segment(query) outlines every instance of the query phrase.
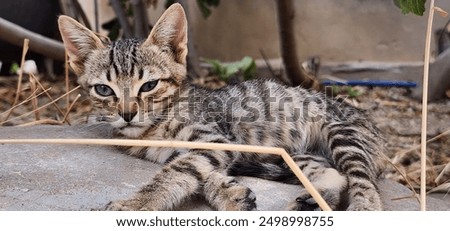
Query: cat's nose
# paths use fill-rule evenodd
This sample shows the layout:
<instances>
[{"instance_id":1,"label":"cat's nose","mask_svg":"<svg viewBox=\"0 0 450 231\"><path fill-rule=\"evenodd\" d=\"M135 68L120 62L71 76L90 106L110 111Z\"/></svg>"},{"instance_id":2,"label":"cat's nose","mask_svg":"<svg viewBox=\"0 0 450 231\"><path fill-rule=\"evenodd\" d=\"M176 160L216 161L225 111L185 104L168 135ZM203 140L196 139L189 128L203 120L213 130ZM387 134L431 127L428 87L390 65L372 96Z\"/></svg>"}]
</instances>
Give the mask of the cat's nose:
<instances>
[{"instance_id":1,"label":"cat's nose","mask_svg":"<svg viewBox=\"0 0 450 231\"><path fill-rule=\"evenodd\" d=\"M126 112L124 113L119 113L120 115L124 120L124 121L129 122L134 118L137 113L138 112Z\"/></svg>"}]
</instances>

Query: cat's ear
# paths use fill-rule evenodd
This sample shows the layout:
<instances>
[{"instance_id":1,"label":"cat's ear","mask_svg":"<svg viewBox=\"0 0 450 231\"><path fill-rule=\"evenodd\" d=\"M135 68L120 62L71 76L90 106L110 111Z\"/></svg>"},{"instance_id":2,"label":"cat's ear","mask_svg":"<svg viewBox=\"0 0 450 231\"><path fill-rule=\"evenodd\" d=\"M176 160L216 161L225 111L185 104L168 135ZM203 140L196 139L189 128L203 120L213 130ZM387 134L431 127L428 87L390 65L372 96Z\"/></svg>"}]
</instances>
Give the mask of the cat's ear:
<instances>
[{"instance_id":1,"label":"cat's ear","mask_svg":"<svg viewBox=\"0 0 450 231\"><path fill-rule=\"evenodd\" d=\"M181 5L177 3L175 3L168 8L163 14L157 22L153 28L148 38L143 44L143 46L149 45L153 44L168 50L173 53L176 62L186 65L186 58L188 50L187 47L187 22L185 13Z\"/></svg>"},{"instance_id":2,"label":"cat's ear","mask_svg":"<svg viewBox=\"0 0 450 231\"><path fill-rule=\"evenodd\" d=\"M58 23L61 36L67 53L69 57L69 61L70 65L76 74L81 74L84 70L84 63L91 52L96 49L104 48L102 41L90 30L75 20L67 16L62 15L58 19Z\"/></svg>"}]
</instances>

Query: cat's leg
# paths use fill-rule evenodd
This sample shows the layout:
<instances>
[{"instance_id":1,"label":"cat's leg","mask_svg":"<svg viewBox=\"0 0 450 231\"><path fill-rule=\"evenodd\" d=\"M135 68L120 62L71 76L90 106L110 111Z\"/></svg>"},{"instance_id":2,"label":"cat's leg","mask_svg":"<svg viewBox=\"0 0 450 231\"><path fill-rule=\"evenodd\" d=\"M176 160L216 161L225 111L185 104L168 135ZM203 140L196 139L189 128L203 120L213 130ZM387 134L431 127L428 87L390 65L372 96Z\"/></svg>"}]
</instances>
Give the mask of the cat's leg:
<instances>
[{"instance_id":1,"label":"cat's leg","mask_svg":"<svg viewBox=\"0 0 450 231\"><path fill-rule=\"evenodd\" d=\"M330 207L334 210L342 208L346 201L346 197L345 193L348 185L347 177L339 173L336 169L332 168L324 157L307 154L293 156L294 160L305 175L319 192ZM320 208L316 202L309 193L307 190L303 190L293 203L288 206L289 210L309 211L314 210L320 210Z\"/></svg>"},{"instance_id":2,"label":"cat's leg","mask_svg":"<svg viewBox=\"0 0 450 231\"><path fill-rule=\"evenodd\" d=\"M203 193L208 201L219 210L253 210L256 208L255 197L252 191L246 187L238 184L232 177L228 177L220 173L220 170L224 171L225 167L235 158L236 153L225 151L213 151L196 149L181 155L163 167L162 171L158 173L150 184L143 187L132 199L112 202L107 206L107 210L170 210L177 207L181 202L193 195Z\"/></svg>"},{"instance_id":3,"label":"cat's leg","mask_svg":"<svg viewBox=\"0 0 450 231\"><path fill-rule=\"evenodd\" d=\"M382 205L379 193L376 184L378 171L377 156L381 149L377 136L372 133L371 128L363 126L356 127L352 124L334 124L329 127L329 146L332 153L332 158L335 165L340 172L348 177L348 189L349 205L347 210L382 210Z\"/></svg>"},{"instance_id":4,"label":"cat's leg","mask_svg":"<svg viewBox=\"0 0 450 231\"><path fill-rule=\"evenodd\" d=\"M243 211L256 210L256 204L255 202L256 198L254 194L248 187L240 185L235 179L234 177L227 176L219 172L215 171L208 176L205 184L203 189L205 197L208 202L219 210L226 210Z\"/></svg>"},{"instance_id":5,"label":"cat's leg","mask_svg":"<svg viewBox=\"0 0 450 231\"><path fill-rule=\"evenodd\" d=\"M152 210L156 211L173 209L179 205L182 201L191 196L200 193L204 183L211 172L215 171L215 168L208 159L193 153L187 153L164 166L162 170L154 177L151 183L145 186L131 199L112 202L107 206L107 210Z\"/></svg>"}]
</instances>

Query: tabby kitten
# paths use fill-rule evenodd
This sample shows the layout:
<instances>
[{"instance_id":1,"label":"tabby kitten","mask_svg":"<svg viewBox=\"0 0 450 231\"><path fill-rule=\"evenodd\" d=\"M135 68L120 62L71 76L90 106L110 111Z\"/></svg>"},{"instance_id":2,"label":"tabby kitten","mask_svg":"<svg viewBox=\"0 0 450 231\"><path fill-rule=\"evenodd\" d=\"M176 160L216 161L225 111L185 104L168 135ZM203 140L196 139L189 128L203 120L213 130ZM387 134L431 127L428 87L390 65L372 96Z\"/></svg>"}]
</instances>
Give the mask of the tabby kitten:
<instances>
[{"instance_id":1,"label":"tabby kitten","mask_svg":"<svg viewBox=\"0 0 450 231\"><path fill-rule=\"evenodd\" d=\"M378 158L382 151L379 132L361 111L346 105L334 102L319 93L298 87L290 88L271 81L250 81L216 90L210 90L190 85L186 80L187 24L184 11L179 4L174 4L163 14L146 40L142 41L131 39L109 43L103 41L92 32L74 20L66 16L59 17L59 27L72 68L79 77L79 84L86 89L98 108L104 112L99 121L110 122L119 136L124 138L243 144L284 147L333 209L362 210L378 210L382 208L376 184L379 169ZM179 149L148 147L130 147L125 150L131 155L163 164L162 170L131 199L109 203L107 210L171 210L192 195L203 195L212 206L219 210L256 210L255 196L249 188L241 185L235 180L234 175L245 175L298 184L299 182L281 159L277 156L235 152L194 149ZM294 210L318 210L318 205L305 190L288 208Z\"/></svg>"}]
</instances>

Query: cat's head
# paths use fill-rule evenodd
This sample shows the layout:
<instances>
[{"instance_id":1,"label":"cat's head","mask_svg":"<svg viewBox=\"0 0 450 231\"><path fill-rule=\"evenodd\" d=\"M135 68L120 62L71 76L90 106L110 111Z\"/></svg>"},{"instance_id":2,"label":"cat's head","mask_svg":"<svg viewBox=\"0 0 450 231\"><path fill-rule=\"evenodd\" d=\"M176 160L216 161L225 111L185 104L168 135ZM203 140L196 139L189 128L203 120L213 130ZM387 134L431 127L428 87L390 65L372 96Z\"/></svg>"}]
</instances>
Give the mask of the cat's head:
<instances>
[{"instance_id":1,"label":"cat's head","mask_svg":"<svg viewBox=\"0 0 450 231\"><path fill-rule=\"evenodd\" d=\"M155 123L168 106L168 99L177 94L186 77L187 35L187 22L183 8L177 3L167 9L155 25L147 39L143 41L132 39L123 40L112 43L103 41L100 37L70 17L60 16L58 21L61 34L69 59L70 65L78 77L78 83L87 91L97 107L110 114L103 117L126 136L137 137L143 133L147 128Z\"/></svg>"}]
</instances>

